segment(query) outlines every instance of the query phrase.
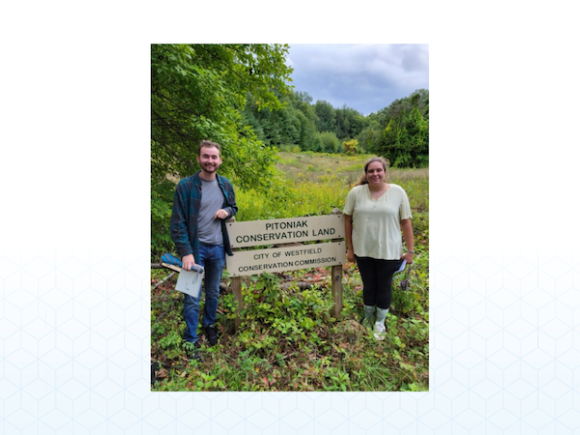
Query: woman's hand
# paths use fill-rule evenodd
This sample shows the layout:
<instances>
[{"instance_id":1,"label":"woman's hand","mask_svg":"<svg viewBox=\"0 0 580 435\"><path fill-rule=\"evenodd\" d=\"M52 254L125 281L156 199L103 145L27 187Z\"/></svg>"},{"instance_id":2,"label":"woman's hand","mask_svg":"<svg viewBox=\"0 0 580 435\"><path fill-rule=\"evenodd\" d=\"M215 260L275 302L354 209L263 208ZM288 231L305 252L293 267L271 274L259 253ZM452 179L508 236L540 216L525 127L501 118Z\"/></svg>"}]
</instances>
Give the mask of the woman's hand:
<instances>
[{"instance_id":1,"label":"woman's hand","mask_svg":"<svg viewBox=\"0 0 580 435\"><path fill-rule=\"evenodd\" d=\"M405 241L405 245L408 251L400 258L406 260L409 265L413 263L414 252L413 231L411 219L401 219L401 226L403 233L403 237Z\"/></svg>"},{"instance_id":2,"label":"woman's hand","mask_svg":"<svg viewBox=\"0 0 580 435\"><path fill-rule=\"evenodd\" d=\"M350 262L355 262L355 260L353 248L348 248L347 251L347 260Z\"/></svg>"},{"instance_id":3,"label":"woman's hand","mask_svg":"<svg viewBox=\"0 0 580 435\"><path fill-rule=\"evenodd\" d=\"M400 258L406 260L407 264L412 264L413 262L414 254L409 252L407 252Z\"/></svg>"},{"instance_id":4,"label":"woman's hand","mask_svg":"<svg viewBox=\"0 0 580 435\"><path fill-rule=\"evenodd\" d=\"M355 262L355 260L352 239L352 231L353 233L352 224L352 215L345 215L345 236L347 248L347 261L351 262Z\"/></svg>"}]
</instances>

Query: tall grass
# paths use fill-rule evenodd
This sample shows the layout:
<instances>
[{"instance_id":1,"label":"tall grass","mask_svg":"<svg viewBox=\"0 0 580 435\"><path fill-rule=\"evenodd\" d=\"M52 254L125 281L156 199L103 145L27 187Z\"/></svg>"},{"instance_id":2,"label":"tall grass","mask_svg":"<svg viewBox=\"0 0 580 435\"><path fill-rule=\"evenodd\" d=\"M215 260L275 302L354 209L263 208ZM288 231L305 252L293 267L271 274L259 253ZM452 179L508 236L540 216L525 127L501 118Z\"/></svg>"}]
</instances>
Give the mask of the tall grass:
<instances>
[{"instance_id":1,"label":"tall grass","mask_svg":"<svg viewBox=\"0 0 580 435\"><path fill-rule=\"evenodd\" d=\"M252 190L235 190L239 210L236 220L245 221L329 214L335 208L343 209L347 194L363 173L363 166L369 156L347 156L334 154L296 153L280 153L278 167L283 174L273 181L269 192L265 194ZM421 169L388 169L388 182L401 185L406 191L415 215L414 224L422 228L426 226L425 217L429 209L428 168Z\"/></svg>"}]
</instances>

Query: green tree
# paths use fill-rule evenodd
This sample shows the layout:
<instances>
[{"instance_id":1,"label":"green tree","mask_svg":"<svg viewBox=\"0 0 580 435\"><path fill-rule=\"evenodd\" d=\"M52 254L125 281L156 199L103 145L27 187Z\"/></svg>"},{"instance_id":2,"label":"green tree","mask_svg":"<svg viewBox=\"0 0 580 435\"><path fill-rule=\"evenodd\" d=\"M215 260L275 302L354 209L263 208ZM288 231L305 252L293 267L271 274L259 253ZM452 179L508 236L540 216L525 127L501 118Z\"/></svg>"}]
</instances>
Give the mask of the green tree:
<instances>
[{"instance_id":1,"label":"green tree","mask_svg":"<svg viewBox=\"0 0 580 435\"><path fill-rule=\"evenodd\" d=\"M318 100L314 107L314 111L317 117L316 123L316 127L319 132L336 132L336 114L335 110L330 103L323 100Z\"/></svg>"},{"instance_id":2,"label":"green tree","mask_svg":"<svg viewBox=\"0 0 580 435\"><path fill-rule=\"evenodd\" d=\"M336 109L336 125L335 130L339 139L346 139L354 137L360 133L365 124L364 116L357 111L344 105L341 109Z\"/></svg>"},{"instance_id":3,"label":"green tree","mask_svg":"<svg viewBox=\"0 0 580 435\"><path fill-rule=\"evenodd\" d=\"M288 83L292 69L285 64L285 58L289 49L287 45L248 44L244 45L151 45L151 58L152 164L152 176L159 178L171 174L182 177L197 171L196 155L198 143L205 138L213 139L223 145L224 164L223 171L236 178L238 183L249 183L261 169L250 170L247 163L236 158L241 146L253 147L259 154L263 146L247 131L243 131L240 112L245 105L247 92L252 93L259 107L276 109L283 107L275 91L285 94L290 90ZM247 139L242 144L241 138Z\"/></svg>"},{"instance_id":4,"label":"green tree","mask_svg":"<svg viewBox=\"0 0 580 435\"><path fill-rule=\"evenodd\" d=\"M301 130L302 126L298 111L293 105L288 102L287 98L280 96L280 100L284 103L283 107L273 110L266 108L260 109L254 96L249 95L248 100L243 112L244 121L254 129L259 137L265 144L279 147L287 145L295 145L299 143L301 136Z\"/></svg>"},{"instance_id":5,"label":"green tree","mask_svg":"<svg viewBox=\"0 0 580 435\"><path fill-rule=\"evenodd\" d=\"M254 95L257 107L268 109L281 109L283 105L278 96L287 94L290 90L289 80L292 70L285 62L289 47L285 45L248 44L238 45L201 44L197 45L156 45L151 45L151 171L152 233L153 251L172 249L172 245L163 241L160 235L168 233L168 207L172 200L172 189L167 188L166 181L168 176L179 178L193 174L199 169L196 159L198 143L203 139L214 140L222 145L223 165L220 171L234 180L238 187L266 188L269 180L274 171L274 150L264 145L257 137L252 127L252 120L242 118L241 112L245 105L248 94Z\"/></svg>"},{"instance_id":6,"label":"green tree","mask_svg":"<svg viewBox=\"0 0 580 435\"><path fill-rule=\"evenodd\" d=\"M318 141L318 147L315 151L330 153L336 153L340 152L340 148L341 144L340 141L334 132L323 132L318 134L317 143Z\"/></svg>"},{"instance_id":7,"label":"green tree","mask_svg":"<svg viewBox=\"0 0 580 435\"><path fill-rule=\"evenodd\" d=\"M381 130L379 125L377 121L370 121L368 126L365 127L357 136L359 144L359 149L363 152L372 153L376 151L379 141L381 137Z\"/></svg>"},{"instance_id":8,"label":"green tree","mask_svg":"<svg viewBox=\"0 0 580 435\"><path fill-rule=\"evenodd\" d=\"M296 115L300 123L300 138L298 143L302 150L311 150L315 147L316 129L315 124L313 120L307 118L307 116L301 111L297 111Z\"/></svg>"},{"instance_id":9,"label":"green tree","mask_svg":"<svg viewBox=\"0 0 580 435\"><path fill-rule=\"evenodd\" d=\"M418 107L414 106L408 116L406 126L410 138L410 142L409 146L413 161L415 166L428 166L428 146L429 136L428 131L429 127L428 123L421 114Z\"/></svg>"},{"instance_id":10,"label":"green tree","mask_svg":"<svg viewBox=\"0 0 580 435\"><path fill-rule=\"evenodd\" d=\"M307 92L293 92L288 95L288 99L296 109L296 116L300 122L300 138L298 143L302 150L313 150L316 146L316 136L317 132L316 125L319 119L315 112L314 107L312 104L312 98Z\"/></svg>"},{"instance_id":11,"label":"green tree","mask_svg":"<svg viewBox=\"0 0 580 435\"><path fill-rule=\"evenodd\" d=\"M429 130L428 113L429 109L428 98L429 94L427 90L422 89L414 92L411 96L394 101L390 106L378 112L372 119L382 125L383 130L375 148L376 152L388 158L391 162L393 167L421 167L428 166L429 157Z\"/></svg>"}]
</instances>

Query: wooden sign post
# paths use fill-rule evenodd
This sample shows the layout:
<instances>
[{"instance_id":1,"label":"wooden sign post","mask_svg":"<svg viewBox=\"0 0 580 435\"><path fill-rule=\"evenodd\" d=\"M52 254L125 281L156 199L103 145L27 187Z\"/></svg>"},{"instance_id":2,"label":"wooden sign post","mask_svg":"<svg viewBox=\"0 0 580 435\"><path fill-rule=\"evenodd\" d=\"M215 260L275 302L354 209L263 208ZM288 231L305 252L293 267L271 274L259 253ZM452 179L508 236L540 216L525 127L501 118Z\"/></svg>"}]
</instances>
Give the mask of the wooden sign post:
<instances>
[{"instance_id":1,"label":"wooden sign post","mask_svg":"<svg viewBox=\"0 0 580 435\"><path fill-rule=\"evenodd\" d=\"M343 293L342 282L343 270L342 265L346 260L346 253L343 263L339 265L332 266L331 277L332 275L332 290L334 298L334 313L335 319L339 319L343 304ZM332 214L341 216L341 220L344 230L344 217L339 209L334 209ZM345 251L343 249L343 254Z\"/></svg>"},{"instance_id":2,"label":"wooden sign post","mask_svg":"<svg viewBox=\"0 0 580 435\"><path fill-rule=\"evenodd\" d=\"M236 330L241 324L240 312L243 307L243 300L241 290L241 276L260 274L264 272L275 272L332 266L332 292L334 300L334 317L339 318L342 307L342 266L346 260L344 237L344 216L336 208L332 215L245 222L227 222L229 238L235 255L226 257L226 267L232 279L232 289L238 302L237 315L235 322ZM240 248L255 246L267 246L271 245L288 245L284 247L274 247L256 250L240 251ZM304 242L318 241L331 240L327 243L304 244Z\"/></svg>"}]
</instances>

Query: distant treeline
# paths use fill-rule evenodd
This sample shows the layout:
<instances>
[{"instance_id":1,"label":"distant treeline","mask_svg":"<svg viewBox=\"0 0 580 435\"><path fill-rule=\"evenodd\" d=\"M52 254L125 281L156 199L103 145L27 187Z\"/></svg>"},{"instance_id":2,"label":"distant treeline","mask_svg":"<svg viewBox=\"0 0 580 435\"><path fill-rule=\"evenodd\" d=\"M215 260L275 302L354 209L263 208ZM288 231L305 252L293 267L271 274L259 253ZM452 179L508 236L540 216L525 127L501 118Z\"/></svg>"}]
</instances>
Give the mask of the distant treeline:
<instances>
[{"instance_id":1,"label":"distant treeline","mask_svg":"<svg viewBox=\"0 0 580 435\"><path fill-rule=\"evenodd\" d=\"M365 117L356 110L345 105L341 108L335 108L328 102L321 100L314 103L312 97L306 92L290 92L284 96L278 95L279 100L286 105L279 110L260 109L259 101L252 95L248 94L247 103L242 113L243 122L252 128L259 140L266 144L290 151L294 149L304 151L333 153L346 152L372 153L386 156L394 167L421 167L428 166L429 122L429 90L421 89L404 98L399 99L377 112Z\"/></svg>"}]
</instances>

